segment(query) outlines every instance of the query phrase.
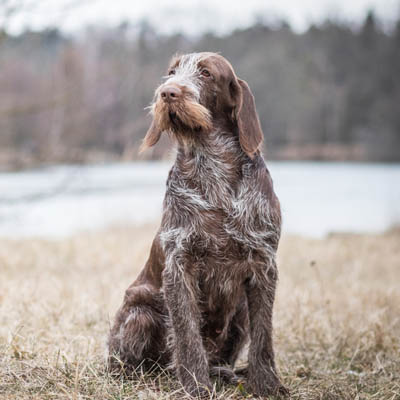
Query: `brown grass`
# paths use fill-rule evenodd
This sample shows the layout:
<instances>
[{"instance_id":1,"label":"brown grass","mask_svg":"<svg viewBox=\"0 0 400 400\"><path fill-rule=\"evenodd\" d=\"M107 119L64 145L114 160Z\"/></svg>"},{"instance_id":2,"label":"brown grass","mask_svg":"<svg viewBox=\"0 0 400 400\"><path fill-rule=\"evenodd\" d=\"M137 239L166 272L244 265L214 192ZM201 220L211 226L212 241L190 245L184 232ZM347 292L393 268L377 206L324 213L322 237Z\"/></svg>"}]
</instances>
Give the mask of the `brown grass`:
<instances>
[{"instance_id":1,"label":"brown grass","mask_svg":"<svg viewBox=\"0 0 400 400\"><path fill-rule=\"evenodd\" d=\"M139 229L119 228L93 234L83 234L60 241L38 240L0 240L0 399L182 399L183 395L176 380L165 373L148 375L135 381L111 380L104 368L105 341L111 319L120 303L125 289L144 263L154 231L153 226ZM290 388L293 399L400 399L400 230L393 230L383 235L334 235L322 240L288 236L283 238L279 252L280 280L275 311L275 337L277 360L284 382ZM246 396L240 387L216 388L214 399L241 399Z\"/></svg>"}]
</instances>

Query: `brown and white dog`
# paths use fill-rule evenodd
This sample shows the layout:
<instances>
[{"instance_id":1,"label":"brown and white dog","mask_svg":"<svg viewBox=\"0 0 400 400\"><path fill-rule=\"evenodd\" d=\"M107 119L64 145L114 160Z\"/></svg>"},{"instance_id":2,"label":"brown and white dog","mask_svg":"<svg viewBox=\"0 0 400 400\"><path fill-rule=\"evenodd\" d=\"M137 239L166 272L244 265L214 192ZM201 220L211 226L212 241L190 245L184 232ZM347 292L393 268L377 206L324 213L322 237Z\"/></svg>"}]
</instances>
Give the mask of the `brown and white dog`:
<instances>
[{"instance_id":1,"label":"brown and white dog","mask_svg":"<svg viewBox=\"0 0 400 400\"><path fill-rule=\"evenodd\" d=\"M164 131L170 133L177 143L177 157L168 177L161 225L153 242L148 261L136 280L126 291L123 303L116 316L109 338L109 366L116 371L123 365L125 370L150 367L155 363L173 368L188 394L206 396L211 387L210 376L217 373L230 377L235 381L236 375L225 366L233 367L241 349L249 340L248 367L244 372L248 390L257 395L286 394L276 372L272 339L272 314L277 276L275 257L280 236L281 218L279 202L274 192L271 177L259 151L263 138L253 96L247 83L236 76L230 63L220 55L213 53L194 53L176 57L172 60L166 80L156 91L152 110L153 120L142 145L143 149L155 145Z\"/></svg>"}]
</instances>

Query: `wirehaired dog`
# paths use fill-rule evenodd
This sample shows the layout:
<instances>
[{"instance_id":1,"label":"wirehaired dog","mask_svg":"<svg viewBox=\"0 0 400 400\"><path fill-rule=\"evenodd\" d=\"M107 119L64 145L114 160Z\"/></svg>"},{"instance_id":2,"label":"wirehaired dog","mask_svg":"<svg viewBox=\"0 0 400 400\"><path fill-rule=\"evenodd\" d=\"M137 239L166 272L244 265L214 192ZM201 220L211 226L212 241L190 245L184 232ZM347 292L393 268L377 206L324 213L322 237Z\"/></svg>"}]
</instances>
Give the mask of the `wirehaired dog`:
<instances>
[{"instance_id":1,"label":"wirehaired dog","mask_svg":"<svg viewBox=\"0 0 400 400\"><path fill-rule=\"evenodd\" d=\"M161 225L153 242L149 258L137 279L127 290L109 336L109 365L115 371L122 363L125 368L149 367L155 363L173 368L184 388L190 395L207 395L211 387L210 374L221 373L235 380L236 375L224 365L233 368L241 349L249 340L248 366L244 373L248 390L257 395L286 394L286 389L280 382L275 367L272 337L272 314L277 276L275 257L280 236L281 221L280 204L274 192L271 177L260 152L263 136L253 96L247 83L236 76L230 63L220 55L213 53L195 53L175 57L171 62L166 80L156 91L152 108L153 121L143 141L142 150L155 145L163 132L168 132L177 142L177 157L168 177Z\"/></svg>"}]
</instances>

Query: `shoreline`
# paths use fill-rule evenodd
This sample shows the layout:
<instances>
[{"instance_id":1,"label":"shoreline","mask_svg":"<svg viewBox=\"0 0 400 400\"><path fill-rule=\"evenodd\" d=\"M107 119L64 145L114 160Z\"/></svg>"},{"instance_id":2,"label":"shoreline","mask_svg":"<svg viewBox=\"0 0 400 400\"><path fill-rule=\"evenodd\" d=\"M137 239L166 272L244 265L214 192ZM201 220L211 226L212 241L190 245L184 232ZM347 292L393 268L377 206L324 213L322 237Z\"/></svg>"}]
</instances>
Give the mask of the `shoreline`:
<instances>
[{"instance_id":1,"label":"shoreline","mask_svg":"<svg viewBox=\"0 0 400 400\"><path fill-rule=\"evenodd\" d=\"M150 232L156 233L159 226L159 220L154 220L148 223L144 223L134 224L135 223L121 224L117 223L104 227L78 230L72 233L57 235L36 234L30 235L12 235L8 236L0 233L0 242L15 242L28 243L32 241L55 243L59 243L67 241L72 241L87 237L101 238L102 236L113 235L118 235L124 232L129 235L141 235L143 232L146 236ZM395 223L386 229L373 231L329 231L321 235L315 234L316 235L296 232L289 232L284 230L281 234L281 241L289 239L293 239L317 241L321 242L335 238L351 239L358 237L380 237L395 234L400 236L400 225Z\"/></svg>"},{"instance_id":2,"label":"shoreline","mask_svg":"<svg viewBox=\"0 0 400 400\"><path fill-rule=\"evenodd\" d=\"M35 171L48 168L54 168L66 166L95 166L113 164L126 164L140 162L165 162L172 161L171 154L171 149L161 157L153 158L149 155L134 157L119 156L111 153L100 153L95 152L84 157L59 159L52 159L40 161L34 159L30 156L23 153L17 154L11 156L8 151L0 154L0 173L11 173ZM268 161L277 162L301 162L336 163L356 164L393 165L400 164L400 159L369 159L366 157L356 157L352 155L348 157L335 155L333 156L326 156L328 149L321 153L297 152L291 149L286 151L278 151L268 150L266 154Z\"/></svg>"}]
</instances>

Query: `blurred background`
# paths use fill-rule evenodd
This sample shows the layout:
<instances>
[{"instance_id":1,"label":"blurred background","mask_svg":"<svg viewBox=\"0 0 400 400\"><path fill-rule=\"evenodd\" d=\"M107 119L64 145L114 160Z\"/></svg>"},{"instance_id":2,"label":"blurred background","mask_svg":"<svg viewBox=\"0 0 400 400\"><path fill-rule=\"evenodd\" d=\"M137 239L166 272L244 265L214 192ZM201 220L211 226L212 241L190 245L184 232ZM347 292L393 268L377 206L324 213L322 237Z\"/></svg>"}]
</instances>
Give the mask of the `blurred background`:
<instances>
[{"instance_id":1,"label":"blurred background","mask_svg":"<svg viewBox=\"0 0 400 400\"><path fill-rule=\"evenodd\" d=\"M400 223L400 2L396 0L276 1L248 0L244 6L242 1L148 1L141 3L124 0L111 2L102 0L0 0L0 236L64 236L81 230L118 225L156 221L160 214L166 176L172 162L171 145L166 138L139 159L138 148L150 122L146 107L166 70L170 57L177 52L217 51L230 60L237 74L248 82L254 94L265 137L264 151L282 204L285 231L318 237L334 231L358 232L383 231Z\"/></svg>"}]
</instances>

